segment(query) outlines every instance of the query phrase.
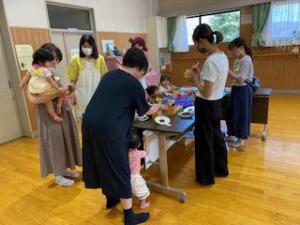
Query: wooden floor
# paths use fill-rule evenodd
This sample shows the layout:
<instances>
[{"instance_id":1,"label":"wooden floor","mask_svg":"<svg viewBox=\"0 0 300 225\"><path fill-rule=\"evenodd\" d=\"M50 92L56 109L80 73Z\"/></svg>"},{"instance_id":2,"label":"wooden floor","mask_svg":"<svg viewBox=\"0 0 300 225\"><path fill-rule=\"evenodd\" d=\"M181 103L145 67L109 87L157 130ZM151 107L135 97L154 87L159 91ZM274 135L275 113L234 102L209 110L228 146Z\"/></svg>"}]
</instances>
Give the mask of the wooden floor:
<instances>
[{"instance_id":1,"label":"wooden floor","mask_svg":"<svg viewBox=\"0 0 300 225\"><path fill-rule=\"evenodd\" d=\"M191 150L178 145L169 152L171 184L187 190L188 200L186 204L182 204L171 198L155 193L151 193L151 220L145 224L152 225L300 225L300 96L272 96L270 110L269 136L266 142L254 137L250 139L246 152L229 151L229 163L231 175L225 179L217 179L217 183L212 187L200 187L194 180L194 158ZM68 188L62 188L53 184L53 176L46 179L40 178L37 140L21 139L16 141L0 146L0 224L7 225L115 225L122 224L122 212L120 207L111 211L104 210L104 199L98 190L87 190L83 188L83 183L78 181L74 187ZM252 132L257 133L261 130L261 126L255 126ZM155 167L151 173L153 178L157 176Z\"/></svg>"}]
</instances>

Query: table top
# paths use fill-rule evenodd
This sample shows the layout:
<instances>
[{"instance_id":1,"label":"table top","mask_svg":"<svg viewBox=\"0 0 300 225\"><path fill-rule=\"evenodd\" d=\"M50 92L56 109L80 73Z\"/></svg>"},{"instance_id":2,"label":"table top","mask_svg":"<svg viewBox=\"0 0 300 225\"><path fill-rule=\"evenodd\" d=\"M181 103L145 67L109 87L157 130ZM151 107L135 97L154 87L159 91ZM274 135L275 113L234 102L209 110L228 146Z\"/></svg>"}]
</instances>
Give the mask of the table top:
<instances>
[{"instance_id":1,"label":"table top","mask_svg":"<svg viewBox=\"0 0 300 225\"><path fill-rule=\"evenodd\" d=\"M165 133L184 134L194 127L194 118L182 118L176 115L177 116L167 116L171 119L171 123L169 123L173 126L165 126L157 124L152 118L144 122L141 122L135 121L133 125L134 128L142 129L147 130L156 131Z\"/></svg>"},{"instance_id":2,"label":"table top","mask_svg":"<svg viewBox=\"0 0 300 225\"><path fill-rule=\"evenodd\" d=\"M255 93L254 97L255 96L256 97L265 96L269 97L271 95L272 91L272 89L270 88L259 88ZM225 91L225 95L229 95L231 91L231 89L230 88L226 88Z\"/></svg>"}]
</instances>

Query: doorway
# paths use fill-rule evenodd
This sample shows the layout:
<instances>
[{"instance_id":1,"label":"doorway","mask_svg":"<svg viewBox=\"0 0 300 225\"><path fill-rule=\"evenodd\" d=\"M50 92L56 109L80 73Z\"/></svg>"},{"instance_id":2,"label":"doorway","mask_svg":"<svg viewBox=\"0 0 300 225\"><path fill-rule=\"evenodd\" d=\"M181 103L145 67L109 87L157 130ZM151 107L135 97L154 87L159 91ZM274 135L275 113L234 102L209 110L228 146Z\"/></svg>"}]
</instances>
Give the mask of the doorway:
<instances>
[{"instance_id":1,"label":"doorway","mask_svg":"<svg viewBox=\"0 0 300 225\"><path fill-rule=\"evenodd\" d=\"M5 53L3 40L1 30L0 33L0 69L1 73L0 86L0 106L1 104L0 111L0 144L16 139L22 136L22 131L19 118L17 107L16 97L13 88L13 84L10 78L7 58Z\"/></svg>"},{"instance_id":2,"label":"doorway","mask_svg":"<svg viewBox=\"0 0 300 225\"><path fill-rule=\"evenodd\" d=\"M78 31L74 32L68 31L60 31L52 30L51 33L51 38L53 43L62 50L63 60L57 65L57 69L62 75L62 82L64 83L68 83L68 80L66 76L67 72L67 68L70 61L74 55L79 54L79 44L81 36L85 33L92 33L92 31Z\"/></svg>"}]
</instances>

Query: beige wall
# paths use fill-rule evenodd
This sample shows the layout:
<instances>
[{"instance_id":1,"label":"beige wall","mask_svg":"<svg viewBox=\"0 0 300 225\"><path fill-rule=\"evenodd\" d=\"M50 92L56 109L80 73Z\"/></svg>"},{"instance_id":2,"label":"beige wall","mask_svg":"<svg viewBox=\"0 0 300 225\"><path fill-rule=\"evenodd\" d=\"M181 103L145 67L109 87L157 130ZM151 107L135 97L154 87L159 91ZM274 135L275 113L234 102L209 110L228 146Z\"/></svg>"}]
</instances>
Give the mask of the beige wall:
<instances>
[{"instance_id":1,"label":"beige wall","mask_svg":"<svg viewBox=\"0 0 300 225\"><path fill-rule=\"evenodd\" d=\"M157 13L157 6L158 8L157 0L51 0L48 2L53 2L66 4L90 8L94 9L96 31L124 32L139 33L143 33L147 31L145 25L147 17ZM4 4L9 26L14 27L48 28L49 28L48 19L45 0L4 0Z\"/></svg>"},{"instance_id":2,"label":"beige wall","mask_svg":"<svg viewBox=\"0 0 300 225\"><path fill-rule=\"evenodd\" d=\"M264 2L268 2L271 0L183 0L159 0L159 16L169 16L188 15L218 11L231 10L229 9L239 8L243 6L251 5Z\"/></svg>"}]
</instances>

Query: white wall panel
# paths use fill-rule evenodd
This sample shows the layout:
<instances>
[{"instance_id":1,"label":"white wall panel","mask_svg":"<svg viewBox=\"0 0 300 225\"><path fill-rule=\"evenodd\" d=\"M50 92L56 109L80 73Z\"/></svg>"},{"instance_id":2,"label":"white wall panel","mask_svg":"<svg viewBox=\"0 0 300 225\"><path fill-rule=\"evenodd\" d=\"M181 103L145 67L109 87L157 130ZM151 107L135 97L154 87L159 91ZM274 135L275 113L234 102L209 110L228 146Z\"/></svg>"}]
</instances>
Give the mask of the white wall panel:
<instances>
[{"instance_id":1,"label":"white wall panel","mask_svg":"<svg viewBox=\"0 0 300 225\"><path fill-rule=\"evenodd\" d=\"M95 23L97 32L98 31L127 32L146 32L145 24L146 18L153 14L152 2L153 0L50 0L50 2L61 3L76 6L91 8L94 10ZM9 26L24 27L49 28L48 20L45 5L45 0L4 0L6 13L8 20ZM157 7L157 5L153 7Z\"/></svg>"}]
</instances>

